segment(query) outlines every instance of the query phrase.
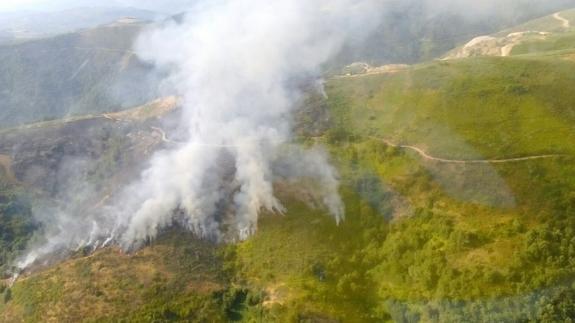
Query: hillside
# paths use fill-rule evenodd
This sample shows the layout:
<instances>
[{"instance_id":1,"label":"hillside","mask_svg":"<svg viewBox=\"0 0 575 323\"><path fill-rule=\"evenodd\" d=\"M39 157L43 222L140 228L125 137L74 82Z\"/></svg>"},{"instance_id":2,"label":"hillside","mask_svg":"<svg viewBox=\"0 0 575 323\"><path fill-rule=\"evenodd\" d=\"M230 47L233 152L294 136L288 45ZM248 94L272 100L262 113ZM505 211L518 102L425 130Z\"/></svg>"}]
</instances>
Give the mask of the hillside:
<instances>
[{"instance_id":1,"label":"hillside","mask_svg":"<svg viewBox=\"0 0 575 323\"><path fill-rule=\"evenodd\" d=\"M20 40L0 43L0 88L3 99L0 103L0 127L9 127L22 124L71 116L119 110L147 102L157 97L158 75L150 74L150 67L139 61L131 50L133 41L148 21L156 17L152 12L129 8L77 8L68 10L49 13L36 12L4 13L0 20L0 37L13 37L14 29L26 31ZM373 62L414 63L434 58L474 35L492 32L499 27L512 25L538 13L567 6L559 1L543 5L523 6L514 17L507 17L500 14L465 20L459 11L445 16L436 14L432 6L426 5L417 6L397 1L384 14L375 32L360 43L352 43L331 65L338 66L350 60L359 60ZM448 27L454 25L460 26L457 30Z\"/></svg>"},{"instance_id":2,"label":"hillside","mask_svg":"<svg viewBox=\"0 0 575 323\"><path fill-rule=\"evenodd\" d=\"M575 4L572 0L511 0L470 2L460 1L392 0L386 2L386 10L382 13L381 22L375 32L364 40L358 39L358 43L348 51L344 53L344 62L355 61L364 61L374 64L411 64L430 60L442 55L456 47L466 43L475 37L491 34L520 25L527 21L562 10L572 8Z\"/></svg>"},{"instance_id":3,"label":"hillside","mask_svg":"<svg viewBox=\"0 0 575 323\"><path fill-rule=\"evenodd\" d=\"M114 248L76 250L68 259L48 267L40 265L25 273L11 286L8 276L1 286L0 321L11 322L29 321L226 322L562 322L575 319L575 97L571 94L575 84L575 63L572 52L543 47L525 54L506 57L473 57L383 68L350 70L326 80L326 96L311 94L297 117L298 142L305 145L323 144L328 148L340 172L347 219L339 225L312 202L312 193L292 182L277 181L274 188L288 211L285 215L263 214L256 234L245 242L217 245L196 239L174 227L140 250L128 254ZM131 175L136 176L139 163L146 155L170 145L158 129L169 117L177 117L176 98L167 98L116 114L97 113L13 128L0 132L0 183L0 227L16 239L0 239L0 264L6 267L37 228L29 215L36 195L58 197L58 192L50 191L49 179L56 177L60 150L80 159L95 159L86 178L100 186L100 197ZM529 24L552 24L549 30L564 28L547 18ZM42 192L25 190L33 185Z\"/></svg>"},{"instance_id":4,"label":"hillside","mask_svg":"<svg viewBox=\"0 0 575 323\"><path fill-rule=\"evenodd\" d=\"M575 31L572 21L575 22L575 9L561 11L548 16L536 19L492 35L478 36L462 46L452 50L445 55L443 59L451 59L480 56L506 56L564 50L569 50L574 48L573 40L575 36Z\"/></svg>"},{"instance_id":5,"label":"hillside","mask_svg":"<svg viewBox=\"0 0 575 323\"><path fill-rule=\"evenodd\" d=\"M12 12L0 12L0 43L21 41L32 39L43 38L60 34L71 33L83 29L87 29L110 23L126 17L130 17L144 21L151 21L159 15L149 11L131 8L97 7L79 7L65 10L55 11L41 11L23 10Z\"/></svg>"},{"instance_id":6,"label":"hillside","mask_svg":"<svg viewBox=\"0 0 575 323\"><path fill-rule=\"evenodd\" d=\"M541 304L565 291L558 291L571 285L573 269L570 259L572 231L573 152L573 99L566 90L575 85L572 76L575 64L560 57L531 56L523 58L477 58L417 65L404 72L338 78L329 83L328 91L336 124L327 140L345 145L347 158L357 159L360 169L370 169L411 203L416 215L392 224L381 251L383 261L372 273L380 284L379 291L382 298L392 300L400 313L434 321L459 321L464 317L472 317L471 321L482 321L486 318L497 321L533 320L544 311ZM571 302L571 298L562 298L562 302Z\"/></svg>"},{"instance_id":7,"label":"hillside","mask_svg":"<svg viewBox=\"0 0 575 323\"><path fill-rule=\"evenodd\" d=\"M150 74L150 68L137 59L131 49L133 41L143 27L143 23L129 21L62 35L14 44L0 45L0 87L3 92L3 99L0 103L0 127L4 127L75 115L113 111L144 103L156 97L155 92L155 80Z\"/></svg>"}]
</instances>

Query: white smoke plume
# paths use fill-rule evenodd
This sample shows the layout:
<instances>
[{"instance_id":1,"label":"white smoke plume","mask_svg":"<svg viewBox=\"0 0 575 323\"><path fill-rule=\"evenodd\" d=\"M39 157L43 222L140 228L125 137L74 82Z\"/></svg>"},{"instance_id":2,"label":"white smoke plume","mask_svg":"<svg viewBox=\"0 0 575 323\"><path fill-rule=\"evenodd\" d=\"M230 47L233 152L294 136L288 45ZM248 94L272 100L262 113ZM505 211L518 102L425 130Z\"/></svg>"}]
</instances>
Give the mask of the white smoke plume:
<instances>
[{"instance_id":1,"label":"white smoke plume","mask_svg":"<svg viewBox=\"0 0 575 323\"><path fill-rule=\"evenodd\" d=\"M181 127L186 129L185 140L174 148L157 153L139 180L124 190L114 203L87 219L81 214L58 213L46 231L46 243L40 248L34 249L19 265L24 268L42 256L64 248L71 249L87 245L98 247L114 241L129 250L156 236L160 230L177 222L203 237L223 239L222 226L231 227L235 239L245 239L257 229L258 214L264 210L280 213L286 210L274 193L274 180L298 177L312 178L318 183L320 199L337 221L343 220L343 205L338 193L337 171L327 162L327 154L317 149L290 148L291 115L303 93L300 82L319 82L323 67L350 38L365 35L376 26L379 2L370 0L239 0L222 0L198 5L189 11L180 23L173 22L151 29L141 36L135 47L139 57L171 75L163 85L180 95L183 108Z\"/></svg>"}]
</instances>

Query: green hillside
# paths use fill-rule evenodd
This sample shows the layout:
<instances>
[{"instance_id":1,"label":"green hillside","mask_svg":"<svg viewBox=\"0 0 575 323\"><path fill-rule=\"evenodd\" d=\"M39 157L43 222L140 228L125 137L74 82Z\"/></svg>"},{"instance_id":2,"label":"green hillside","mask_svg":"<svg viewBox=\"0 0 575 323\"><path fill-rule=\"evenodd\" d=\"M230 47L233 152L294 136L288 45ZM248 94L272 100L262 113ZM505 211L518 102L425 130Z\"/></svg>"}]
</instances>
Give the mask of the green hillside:
<instances>
[{"instance_id":1,"label":"green hillside","mask_svg":"<svg viewBox=\"0 0 575 323\"><path fill-rule=\"evenodd\" d=\"M534 20L518 27L508 30L512 32L523 30L535 30L548 32L552 33L548 36L543 38L537 37L531 37L522 41L513 48L510 55L537 54L541 54L547 52L556 52L562 54L571 53L575 52L575 8L557 13L557 14ZM568 26L565 26L567 20L569 22Z\"/></svg>"},{"instance_id":2,"label":"green hillside","mask_svg":"<svg viewBox=\"0 0 575 323\"><path fill-rule=\"evenodd\" d=\"M529 20L573 7L574 3L570 0L519 0L490 2L485 1L474 3L463 3L459 1L449 4L449 10L445 10L448 4L434 1L387 1L386 6L387 10L382 13L379 25L374 33L358 43L343 55L346 59L366 61L375 64L405 63L410 64L430 60L479 35L491 34L523 23ZM561 23L555 23L551 19L551 26L561 26ZM485 8L490 8L489 13L485 12Z\"/></svg>"},{"instance_id":3,"label":"green hillside","mask_svg":"<svg viewBox=\"0 0 575 323\"><path fill-rule=\"evenodd\" d=\"M0 321L181 322L517 322L565 322L575 319L575 95L575 64L569 53L547 52L505 58L487 57L431 62L396 71L377 74L332 77L326 84L327 101L309 100L310 110L328 107L331 121L327 130L298 138L303 145L326 144L342 176L342 193L346 206L346 219L339 226L324 211L312 208L304 189L291 183L276 182L276 191L289 210L285 216L262 214L257 234L243 243L216 246L174 229L133 255L106 248L91 255L80 250L69 261L23 276L10 288L6 280L0 305ZM301 129L314 129L314 115L323 115L313 110L309 117L298 118ZM16 188L0 191L0 201L15 201ZM14 223L13 230L31 231L30 223ZM9 258L21 245L6 246L0 241ZM18 212L26 212L28 206L23 202Z\"/></svg>"},{"instance_id":4,"label":"green hillside","mask_svg":"<svg viewBox=\"0 0 575 323\"><path fill-rule=\"evenodd\" d=\"M554 52L563 54L568 53L572 53L575 48L574 38L575 32L575 9L571 9L554 13L490 35L478 37L448 52L444 57L446 59L451 59L484 56L512 56L530 54L540 55L544 53Z\"/></svg>"},{"instance_id":5,"label":"green hillside","mask_svg":"<svg viewBox=\"0 0 575 323\"><path fill-rule=\"evenodd\" d=\"M557 32L562 32L571 30L573 28L565 28L560 20L554 17L558 14L560 18L561 17L568 20L575 20L575 9L561 11L554 15L554 14L532 20L514 27L507 29L501 32L497 33L497 35L505 35L514 32L519 32L529 30L534 31Z\"/></svg>"},{"instance_id":6,"label":"green hillside","mask_svg":"<svg viewBox=\"0 0 575 323\"><path fill-rule=\"evenodd\" d=\"M380 283L380 296L393 302L406 315L420 316L425 320L455 321L468 317L478 320L515 321L549 315L540 304L553 299L558 291L571 285L574 267L570 260L575 247L573 237L573 196L575 168L573 164L574 103L568 89L575 85L572 75L575 65L566 59L533 58L481 58L425 64L400 73L336 79L328 85L336 125L328 139L346 146L349 156L358 156L363 168L371 168L412 203L416 215L395 222L380 252L382 262L372 273ZM419 147L431 156L456 161L452 162L427 160L413 150L390 147L383 142ZM517 161L510 159L541 155L557 155L551 158ZM511 160L500 163L477 163L473 160ZM571 298L561 298L561 302L571 302ZM393 157L383 157L381 151Z\"/></svg>"},{"instance_id":7,"label":"green hillside","mask_svg":"<svg viewBox=\"0 0 575 323\"><path fill-rule=\"evenodd\" d=\"M511 53L512 55L535 54L539 54L547 52L558 52L561 54L571 53L572 55L575 51L575 32L568 32L551 36L543 40L541 39L536 39L526 40L514 47Z\"/></svg>"}]
</instances>

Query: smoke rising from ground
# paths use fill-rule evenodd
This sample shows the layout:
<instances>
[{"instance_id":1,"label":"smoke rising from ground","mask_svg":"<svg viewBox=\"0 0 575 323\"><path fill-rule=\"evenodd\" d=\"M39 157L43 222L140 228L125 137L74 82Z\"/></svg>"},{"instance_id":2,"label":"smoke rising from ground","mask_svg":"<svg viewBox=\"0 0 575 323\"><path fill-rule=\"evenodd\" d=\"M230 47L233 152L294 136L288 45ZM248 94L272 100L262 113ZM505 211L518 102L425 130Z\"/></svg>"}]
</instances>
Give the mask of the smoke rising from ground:
<instances>
[{"instance_id":1,"label":"smoke rising from ground","mask_svg":"<svg viewBox=\"0 0 575 323\"><path fill-rule=\"evenodd\" d=\"M258 213L262 210L282 213L284 208L274 195L272 163L280 147L288 142L290 137L290 117L295 103L302 94L296 83L300 78L319 78L321 65L327 62L341 47L349 32L365 23L361 18L370 13L367 2L335 1L320 1L312 5L304 1L281 1L272 3L255 0L241 2L225 1L199 7L180 24L173 24L144 35L137 45L137 51L143 59L157 66L171 71L170 83L182 97L184 109L182 122L187 125L189 141L180 148L157 157L138 188L149 190L128 222L123 244L141 241L156 234L158 229L171 222L170 210L180 207L188 217L184 219L185 224L199 235L212 237L218 226L214 219L219 204L227 201L233 205L234 225L239 239L244 239L256 230ZM321 182L331 185L323 199L336 218L343 217L341 202L337 195L337 181L320 177ZM227 174L229 168L219 166L224 158L228 158L233 168L232 174ZM312 167L315 160L304 153L301 160L309 160ZM325 172L323 177L333 177L333 172ZM323 167L330 168L326 162L322 162Z\"/></svg>"},{"instance_id":2,"label":"smoke rising from ground","mask_svg":"<svg viewBox=\"0 0 575 323\"><path fill-rule=\"evenodd\" d=\"M325 151L290 146L292 113L302 94L302 84L321 84L322 67L344 48L349 53L337 62L359 60L410 62L451 49L459 39L467 40L482 28L470 25L467 32L461 18L467 23L493 16L517 15L512 8L522 7L523 17L539 11L523 4L538 4L549 10L568 4L572 0L557 0L543 3L533 0L476 1L386 0L318 0L311 2L300 0L281 0L270 2L262 0L199 1L182 19L151 28L139 38L135 50L141 59L154 65L161 75L170 75L161 85L164 92L179 95L183 108L182 117L177 128L185 129L183 142L154 156L139 180L126 187L116 198L96 212L84 212L83 203L64 198L68 205L45 207L36 212L44 230L43 237L18 266L25 267L46 255L85 246L99 247L116 242L129 250L154 237L164 228L177 222L203 237L219 240L244 239L256 230L258 214L264 210L279 213L286 211L274 192L274 180L297 182L296 178L312 178L317 184L316 197L338 221L344 218L343 206L338 194L337 172L330 166ZM434 15L455 14L448 28L431 28ZM70 196L94 195L88 185L70 190ZM431 40L438 45L437 53L425 53L422 44Z\"/></svg>"},{"instance_id":3,"label":"smoke rising from ground","mask_svg":"<svg viewBox=\"0 0 575 323\"><path fill-rule=\"evenodd\" d=\"M307 149L289 146L292 112L303 94L302 83L319 83L323 65L335 56L349 38L367 34L376 24L375 1L321 0L310 2L302 0L282 0L270 2L263 0L232 1L223 0L197 6L188 12L181 23L171 22L159 28L152 28L141 36L135 47L139 57L170 75L163 84L164 88L179 95L183 109L180 128L186 129L185 140L174 148L156 153L140 179L122 191L117 200L92 216L76 214L75 210L54 210L50 220L45 221L45 240L41 247L33 250L18 266L24 268L43 256L64 249L72 249L88 245L96 247L115 242L127 249L137 247L155 236L164 228L178 222L199 236L218 240L245 239L257 229L258 214L263 211L283 213L286 209L276 197L273 184L275 180L294 181L298 178L310 178L318 184L317 197L338 222L344 218L343 205L338 193L337 171L328 163L328 155L319 148Z\"/></svg>"}]
</instances>

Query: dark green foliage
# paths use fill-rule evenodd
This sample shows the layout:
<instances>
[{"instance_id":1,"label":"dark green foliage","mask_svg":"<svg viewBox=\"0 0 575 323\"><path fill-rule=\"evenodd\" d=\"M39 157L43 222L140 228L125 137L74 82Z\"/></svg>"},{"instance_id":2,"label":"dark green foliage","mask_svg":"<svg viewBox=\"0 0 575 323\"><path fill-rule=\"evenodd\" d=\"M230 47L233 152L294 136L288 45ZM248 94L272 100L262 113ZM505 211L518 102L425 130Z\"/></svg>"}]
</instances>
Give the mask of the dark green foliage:
<instances>
[{"instance_id":1,"label":"dark green foliage","mask_svg":"<svg viewBox=\"0 0 575 323\"><path fill-rule=\"evenodd\" d=\"M542 322L575 322L575 290L563 288L558 294L557 292L552 299L547 299L542 305L538 314L537 321Z\"/></svg>"},{"instance_id":2,"label":"dark green foliage","mask_svg":"<svg viewBox=\"0 0 575 323\"><path fill-rule=\"evenodd\" d=\"M12 297L11 289L8 288L4 290L3 295L3 301L5 304L11 301Z\"/></svg>"},{"instance_id":3,"label":"dark green foliage","mask_svg":"<svg viewBox=\"0 0 575 323\"><path fill-rule=\"evenodd\" d=\"M31 206L25 194L19 189L11 185L0 182L0 269L1 275L5 275L11 261L22 252L36 227L33 220L31 212Z\"/></svg>"}]
</instances>

